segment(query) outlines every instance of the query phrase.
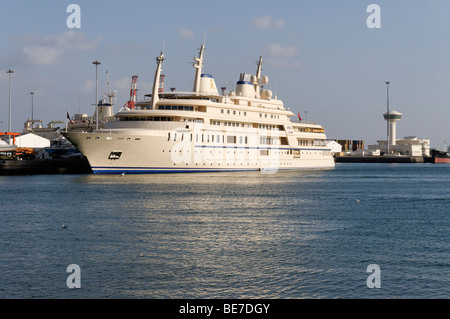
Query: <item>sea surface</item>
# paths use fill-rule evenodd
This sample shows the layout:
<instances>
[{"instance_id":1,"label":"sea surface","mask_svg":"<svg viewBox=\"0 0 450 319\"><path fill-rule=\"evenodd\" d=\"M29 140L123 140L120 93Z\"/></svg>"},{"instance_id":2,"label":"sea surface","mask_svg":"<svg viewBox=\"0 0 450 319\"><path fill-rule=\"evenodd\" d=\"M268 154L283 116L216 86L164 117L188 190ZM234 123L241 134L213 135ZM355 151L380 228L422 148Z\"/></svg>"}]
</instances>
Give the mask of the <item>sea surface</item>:
<instances>
[{"instance_id":1,"label":"sea surface","mask_svg":"<svg viewBox=\"0 0 450 319\"><path fill-rule=\"evenodd\" d=\"M450 164L379 164L337 163L335 170L285 171L270 175L257 172L132 175L54 175L0 176L0 298L196 298L307 299L362 298L450 298ZM77 274L73 282L80 283L80 288L68 288L68 277ZM79 266L79 273L66 268L74 264ZM379 271L368 270L368 265L377 265ZM379 288L369 288L368 281L378 284Z\"/></svg>"}]
</instances>

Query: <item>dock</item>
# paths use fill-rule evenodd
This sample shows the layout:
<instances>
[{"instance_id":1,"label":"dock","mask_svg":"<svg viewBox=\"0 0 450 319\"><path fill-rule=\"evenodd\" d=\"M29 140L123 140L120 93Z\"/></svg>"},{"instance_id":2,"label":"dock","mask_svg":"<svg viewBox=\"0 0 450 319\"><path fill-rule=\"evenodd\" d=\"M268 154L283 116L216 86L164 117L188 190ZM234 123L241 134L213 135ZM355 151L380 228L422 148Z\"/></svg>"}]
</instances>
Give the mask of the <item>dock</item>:
<instances>
[{"instance_id":1,"label":"dock","mask_svg":"<svg viewBox=\"0 0 450 319\"><path fill-rule=\"evenodd\" d=\"M74 158L72 159L32 159L28 160L8 159L0 160L0 175L24 175L47 174L92 174L92 171L86 158Z\"/></svg>"},{"instance_id":2,"label":"dock","mask_svg":"<svg viewBox=\"0 0 450 319\"><path fill-rule=\"evenodd\" d=\"M370 156L336 156L334 160L338 163L432 163L432 157L416 156Z\"/></svg>"}]
</instances>

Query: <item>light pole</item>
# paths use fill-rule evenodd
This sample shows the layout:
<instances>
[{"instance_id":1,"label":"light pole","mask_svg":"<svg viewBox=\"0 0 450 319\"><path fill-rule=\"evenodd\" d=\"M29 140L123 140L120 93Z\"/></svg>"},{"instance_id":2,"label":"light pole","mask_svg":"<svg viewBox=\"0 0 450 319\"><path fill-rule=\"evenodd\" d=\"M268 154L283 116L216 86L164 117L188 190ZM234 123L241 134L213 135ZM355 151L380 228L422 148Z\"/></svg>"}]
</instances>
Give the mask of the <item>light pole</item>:
<instances>
[{"instance_id":1,"label":"light pole","mask_svg":"<svg viewBox=\"0 0 450 319\"><path fill-rule=\"evenodd\" d=\"M101 64L100 62L96 60L97 61L91 62L96 65L96 98L95 103L96 113L96 130L98 130L98 72L98 65Z\"/></svg>"},{"instance_id":2,"label":"light pole","mask_svg":"<svg viewBox=\"0 0 450 319\"><path fill-rule=\"evenodd\" d=\"M6 72L9 74L9 124L8 131L11 132L11 77L14 72L14 71L10 69ZM11 135L9 135L9 144L11 144Z\"/></svg>"},{"instance_id":3,"label":"light pole","mask_svg":"<svg viewBox=\"0 0 450 319\"><path fill-rule=\"evenodd\" d=\"M32 124L33 126L34 114L34 96L35 92L30 92L31 96L31 118Z\"/></svg>"},{"instance_id":4,"label":"light pole","mask_svg":"<svg viewBox=\"0 0 450 319\"><path fill-rule=\"evenodd\" d=\"M387 121L387 152L386 152L388 155L390 150L389 145L389 140L390 134L389 125L389 121ZM385 83L387 87L387 115L389 115L389 86L390 82L388 81L385 82Z\"/></svg>"}]
</instances>

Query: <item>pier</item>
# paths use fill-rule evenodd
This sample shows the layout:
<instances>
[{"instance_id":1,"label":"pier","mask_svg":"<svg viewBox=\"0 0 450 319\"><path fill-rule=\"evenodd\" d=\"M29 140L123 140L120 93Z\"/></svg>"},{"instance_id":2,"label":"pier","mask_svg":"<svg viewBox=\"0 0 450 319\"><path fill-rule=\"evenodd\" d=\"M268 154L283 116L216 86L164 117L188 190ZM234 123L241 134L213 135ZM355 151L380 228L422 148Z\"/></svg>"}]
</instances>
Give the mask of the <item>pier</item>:
<instances>
[{"instance_id":1,"label":"pier","mask_svg":"<svg viewBox=\"0 0 450 319\"><path fill-rule=\"evenodd\" d=\"M429 163L433 162L432 157L418 156L336 156L334 160L338 163Z\"/></svg>"},{"instance_id":2,"label":"pier","mask_svg":"<svg viewBox=\"0 0 450 319\"><path fill-rule=\"evenodd\" d=\"M74 159L34 159L26 160L8 159L0 160L0 175L24 175L47 174L92 174L92 171L86 158L76 158Z\"/></svg>"}]
</instances>

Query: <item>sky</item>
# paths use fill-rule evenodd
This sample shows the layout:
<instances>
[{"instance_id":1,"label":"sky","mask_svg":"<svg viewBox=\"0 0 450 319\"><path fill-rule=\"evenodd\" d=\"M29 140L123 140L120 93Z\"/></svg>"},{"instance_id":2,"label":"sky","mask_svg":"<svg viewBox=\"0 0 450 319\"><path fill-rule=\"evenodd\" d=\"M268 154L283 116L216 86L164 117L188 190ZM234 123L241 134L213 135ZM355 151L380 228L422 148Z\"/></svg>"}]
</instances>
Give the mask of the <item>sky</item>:
<instances>
[{"instance_id":1,"label":"sky","mask_svg":"<svg viewBox=\"0 0 450 319\"><path fill-rule=\"evenodd\" d=\"M0 0L0 72L0 131L7 131L9 122L9 75L6 71L12 68L11 85L12 130L21 132L26 119L31 118L32 98L34 118L43 120L44 127L49 121L65 121L66 108L71 116L76 113L94 114L95 92L95 65L91 63L98 59L98 92L100 99L107 90L107 74L111 91L117 91L116 112L128 101L132 75L138 75L138 100L151 91L156 64L155 59L163 49L165 56L163 67L165 91L173 87L180 91L192 91L195 71L191 64L203 42L206 48L203 72L214 75L217 87L233 88L241 73L255 73L258 57L263 56L263 74L269 77L268 88L295 114L300 113L303 119L323 125L329 139L364 140L367 145L386 138L386 123L382 117L387 109L387 86L384 82L389 81L389 109L401 112L404 116L397 125L397 137L413 136L430 139L432 147L444 147L444 141L450 141L450 1L444 0L335 0L223 1L185 0L181 1L121 0L39 0ZM70 4L77 4L80 10L79 19L73 19L74 10L67 10ZM377 4L378 10L368 9L371 4Z\"/></svg>"}]
</instances>

